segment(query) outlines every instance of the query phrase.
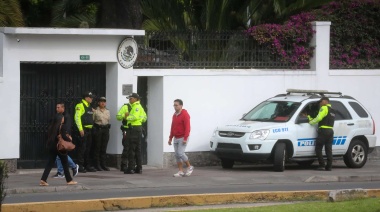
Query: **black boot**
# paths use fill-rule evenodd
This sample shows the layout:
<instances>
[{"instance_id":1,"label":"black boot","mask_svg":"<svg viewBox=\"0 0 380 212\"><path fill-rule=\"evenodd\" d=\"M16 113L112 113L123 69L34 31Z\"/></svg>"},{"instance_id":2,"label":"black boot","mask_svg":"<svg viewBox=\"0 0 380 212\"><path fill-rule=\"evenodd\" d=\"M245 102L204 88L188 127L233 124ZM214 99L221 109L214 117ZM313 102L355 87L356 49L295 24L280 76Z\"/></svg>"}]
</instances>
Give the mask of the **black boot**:
<instances>
[{"instance_id":1,"label":"black boot","mask_svg":"<svg viewBox=\"0 0 380 212\"><path fill-rule=\"evenodd\" d=\"M79 165L79 167L78 172L82 173L86 173L86 169L81 165Z\"/></svg>"},{"instance_id":2,"label":"black boot","mask_svg":"<svg viewBox=\"0 0 380 212\"><path fill-rule=\"evenodd\" d=\"M124 174L134 174L135 173L134 170L132 170L128 168L124 171Z\"/></svg>"},{"instance_id":3,"label":"black boot","mask_svg":"<svg viewBox=\"0 0 380 212\"><path fill-rule=\"evenodd\" d=\"M134 173L141 174L142 174L142 169L140 169L136 168L134 171Z\"/></svg>"},{"instance_id":4,"label":"black boot","mask_svg":"<svg viewBox=\"0 0 380 212\"><path fill-rule=\"evenodd\" d=\"M103 170L100 165L99 163L96 163L94 167L97 171L103 171Z\"/></svg>"},{"instance_id":5,"label":"black boot","mask_svg":"<svg viewBox=\"0 0 380 212\"><path fill-rule=\"evenodd\" d=\"M102 164L100 165L103 170L106 171L110 171L110 170L104 163L100 163Z\"/></svg>"},{"instance_id":6,"label":"black boot","mask_svg":"<svg viewBox=\"0 0 380 212\"><path fill-rule=\"evenodd\" d=\"M135 173L142 174L142 166L140 166L136 165L134 171Z\"/></svg>"},{"instance_id":7,"label":"black boot","mask_svg":"<svg viewBox=\"0 0 380 212\"><path fill-rule=\"evenodd\" d=\"M123 172L124 172L127 166L122 164L121 165L120 171Z\"/></svg>"},{"instance_id":8,"label":"black boot","mask_svg":"<svg viewBox=\"0 0 380 212\"><path fill-rule=\"evenodd\" d=\"M96 172L97 170L92 166L87 166L86 168L87 172Z\"/></svg>"}]
</instances>

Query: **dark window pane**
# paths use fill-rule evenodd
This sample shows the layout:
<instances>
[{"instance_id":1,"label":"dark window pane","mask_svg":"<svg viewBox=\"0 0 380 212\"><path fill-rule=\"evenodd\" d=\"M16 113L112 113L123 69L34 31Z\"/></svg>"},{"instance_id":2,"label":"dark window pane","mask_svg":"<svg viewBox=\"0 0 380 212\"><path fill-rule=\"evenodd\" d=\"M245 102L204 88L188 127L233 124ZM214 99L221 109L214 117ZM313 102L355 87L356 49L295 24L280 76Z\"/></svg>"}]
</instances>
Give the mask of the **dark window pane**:
<instances>
[{"instance_id":1,"label":"dark window pane","mask_svg":"<svg viewBox=\"0 0 380 212\"><path fill-rule=\"evenodd\" d=\"M335 111L336 117L335 115L335 120L345 120L352 119L352 118L349 112L345 106L340 102L335 101L331 101L330 103L332 107Z\"/></svg>"},{"instance_id":2,"label":"dark window pane","mask_svg":"<svg viewBox=\"0 0 380 212\"><path fill-rule=\"evenodd\" d=\"M367 112L365 111L361 105L356 102L349 102L350 105L361 118L365 118L369 116Z\"/></svg>"}]
</instances>

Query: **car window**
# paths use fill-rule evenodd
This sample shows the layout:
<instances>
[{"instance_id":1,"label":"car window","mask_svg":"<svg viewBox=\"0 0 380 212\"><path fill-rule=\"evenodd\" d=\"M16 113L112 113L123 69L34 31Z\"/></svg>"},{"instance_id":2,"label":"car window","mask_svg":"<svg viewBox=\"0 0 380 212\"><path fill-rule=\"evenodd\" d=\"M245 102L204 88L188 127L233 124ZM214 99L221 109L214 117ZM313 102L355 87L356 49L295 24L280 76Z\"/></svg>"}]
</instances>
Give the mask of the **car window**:
<instances>
[{"instance_id":1,"label":"car window","mask_svg":"<svg viewBox=\"0 0 380 212\"><path fill-rule=\"evenodd\" d=\"M359 117L364 118L365 118L369 117L368 113L364 110L362 106L356 102L349 102L350 105L359 116Z\"/></svg>"},{"instance_id":2,"label":"car window","mask_svg":"<svg viewBox=\"0 0 380 212\"><path fill-rule=\"evenodd\" d=\"M288 121L292 116L299 106L301 104L296 102L272 101L267 101L260 104L253 109L243 117L243 120L260 121L284 122Z\"/></svg>"},{"instance_id":3,"label":"car window","mask_svg":"<svg viewBox=\"0 0 380 212\"><path fill-rule=\"evenodd\" d=\"M308 104L304 107L299 115L301 116L305 115L309 115L310 117L314 118L318 115L319 109L319 103L317 102L312 102Z\"/></svg>"},{"instance_id":4,"label":"car window","mask_svg":"<svg viewBox=\"0 0 380 212\"><path fill-rule=\"evenodd\" d=\"M335 120L347 120L352 119L351 115L347 109L341 102L335 101L331 101L330 103L332 107L335 111Z\"/></svg>"}]
</instances>

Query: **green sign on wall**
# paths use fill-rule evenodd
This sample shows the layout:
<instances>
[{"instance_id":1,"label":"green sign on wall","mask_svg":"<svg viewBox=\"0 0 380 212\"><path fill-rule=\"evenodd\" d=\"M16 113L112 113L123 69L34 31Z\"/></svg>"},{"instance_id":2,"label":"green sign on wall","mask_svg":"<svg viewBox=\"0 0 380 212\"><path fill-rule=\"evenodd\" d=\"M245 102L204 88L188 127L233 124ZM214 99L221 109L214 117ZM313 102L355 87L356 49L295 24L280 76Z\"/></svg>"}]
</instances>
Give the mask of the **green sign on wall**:
<instances>
[{"instance_id":1,"label":"green sign on wall","mask_svg":"<svg viewBox=\"0 0 380 212\"><path fill-rule=\"evenodd\" d=\"M80 55L80 60L90 60L90 55Z\"/></svg>"}]
</instances>

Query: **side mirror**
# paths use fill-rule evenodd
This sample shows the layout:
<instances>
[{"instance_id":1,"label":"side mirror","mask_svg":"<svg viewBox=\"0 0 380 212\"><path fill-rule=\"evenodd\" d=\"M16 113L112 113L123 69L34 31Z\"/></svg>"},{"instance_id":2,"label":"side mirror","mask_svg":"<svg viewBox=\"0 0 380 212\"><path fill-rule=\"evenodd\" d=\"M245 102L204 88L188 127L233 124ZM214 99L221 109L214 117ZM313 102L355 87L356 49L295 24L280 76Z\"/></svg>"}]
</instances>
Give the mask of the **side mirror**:
<instances>
[{"instance_id":1,"label":"side mirror","mask_svg":"<svg viewBox=\"0 0 380 212\"><path fill-rule=\"evenodd\" d=\"M299 116L296 122L296 124L307 123L309 122L308 118L304 116L301 116L300 118Z\"/></svg>"}]
</instances>

